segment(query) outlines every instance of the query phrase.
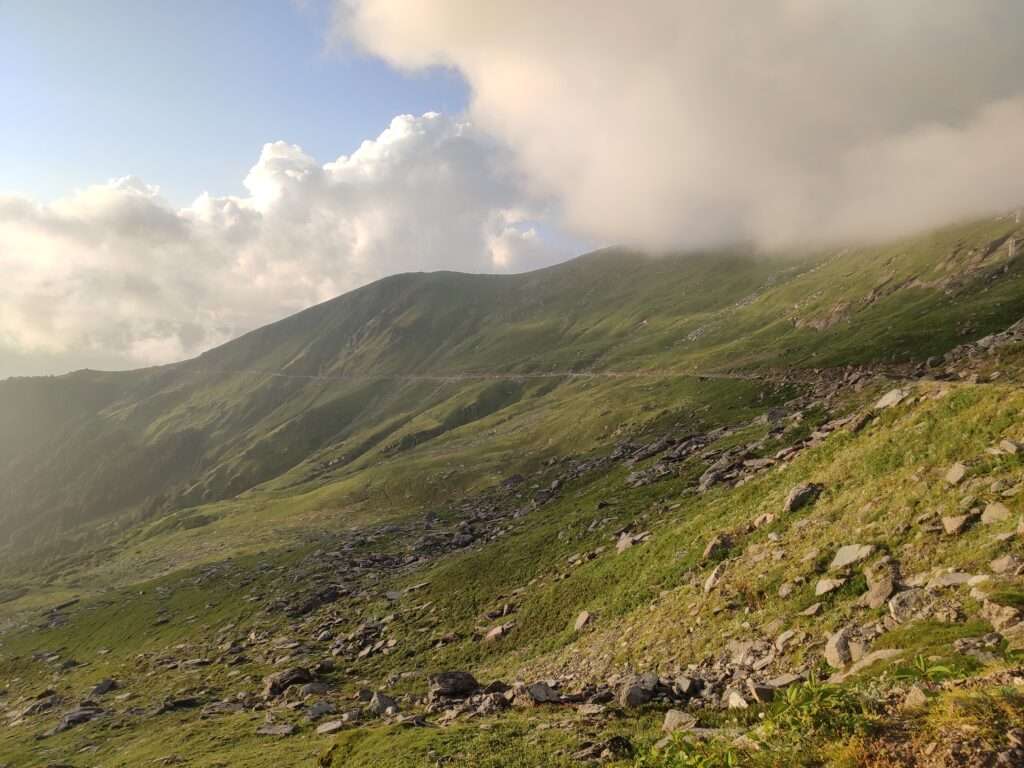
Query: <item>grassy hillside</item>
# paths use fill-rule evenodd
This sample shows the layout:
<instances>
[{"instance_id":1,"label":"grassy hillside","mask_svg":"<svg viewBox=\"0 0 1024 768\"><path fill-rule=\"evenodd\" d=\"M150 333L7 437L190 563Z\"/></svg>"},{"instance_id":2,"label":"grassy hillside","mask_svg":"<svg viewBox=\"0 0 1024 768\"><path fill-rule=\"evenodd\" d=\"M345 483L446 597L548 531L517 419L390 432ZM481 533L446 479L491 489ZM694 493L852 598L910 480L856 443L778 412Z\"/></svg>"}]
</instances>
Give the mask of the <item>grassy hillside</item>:
<instances>
[{"instance_id":1,"label":"grassy hillside","mask_svg":"<svg viewBox=\"0 0 1024 768\"><path fill-rule=\"evenodd\" d=\"M85 372L55 379L0 381L0 514L8 553L89 535L88 524L101 520L121 526L196 504L231 498L323 455L331 463L332 475L362 458L433 439L478 415L479 380L438 377L516 373L548 374L586 370L660 374L785 366L805 367L923 358L1012 322L1023 273L1019 263L1007 263L1006 237L1017 229L1011 221L985 221L882 247L782 258L741 252L647 257L612 250L589 255L556 267L518 276L475 276L444 273L394 276L257 331L186 363L119 375ZM566 380L553 375L544 386L530 387L515 400L545 398Z\"/></svg>"},{"instance_id":2,"label":"grassy hillside","mask_svg":"<svg viewBox=\"0 0 1024 768\"><path fill-rule=\"evenodd\" d=\"M408 275L392 277L247 335L191 361L148 371L0 381L0 517L5 547L0 584L0 764L188 765L576 765L582 761L658 766L739 765L937 765L898 755L897 742L943 757L952 749L991 755L1014 749L1004 733L1024 725L1024 705L1015 691L1019 640L1007 613L1024 607L1018 495L1024 476L1021 391L1024 356L1017 336L971 345L1021 319L1024 267L1006 257L1013 221L991 219L884 246L786 258L741 252L650 257L606 250L548 270L518 276ZM531 707L518 688L511 709L496 699L430 704L428 675L450 669L470 670L482 684L551 681L560 703ZM828 644L845 629L878 661L829 686ZM299 665L321 686L264 696L264 675ZM618 700L634 672L661 678L642 707ZM894 593L870 608L863 597L892 560L900 565ZM655 747L668 708L691 713L697 724ZM784 673L804 679L763 704L748 690ZM916 588L929 603L895 623L889 601ZM786 494L808 481L822 487L813 503L785 512ZM363 689L393 698L401 713L372 714ZM844 544L871 548L850 567L830 567ZM315 728L357 707L363 718L324 735ZM681 675L706 680L704 695L672 693ZM45 736L78 706L86 721ZM879 396L902 387L896 406L874 409ZM943 518L965 517L961 533L948 534ZM960 461L967 476L952 484L945 474ZM89 694L104 677L117 681L114 691ZM925 701L902 708L915 684ZM268 724L293 735L257 735ZM976 736L951 738L951 723ZM821 581L843 582L817 595ZM746 706L727 706L734 691Z\"/></svg>"}]
</instances>

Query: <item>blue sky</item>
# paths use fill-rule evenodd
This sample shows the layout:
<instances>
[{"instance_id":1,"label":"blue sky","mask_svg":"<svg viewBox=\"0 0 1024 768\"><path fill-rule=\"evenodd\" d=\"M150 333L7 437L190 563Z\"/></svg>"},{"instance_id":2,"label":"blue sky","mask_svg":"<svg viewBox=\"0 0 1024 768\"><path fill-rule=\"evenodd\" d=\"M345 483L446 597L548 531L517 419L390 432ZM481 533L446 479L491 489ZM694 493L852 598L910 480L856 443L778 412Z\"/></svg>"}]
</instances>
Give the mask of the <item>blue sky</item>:
<instances>
[{"instance_id":1,"label":"blue sky","mask_svg":"<svg viewBox=\"0 0 1024 768\"><path fill-rule=\"evenodd\" d=\"M311 0L303 5L285 0L175 0L169 3L140 0L0 0L0 93L4 106L0 143L5 152L0 167L0 192L21 194L46 201L85 185L133 174L155 185L176 205L186 204L202 191L235 195L264 142L281 139L298 145L323 163L353 151L362 140L376 136L396 114L435 111L458 114L466 107L468 90L457 72L439 69L404 75L377 59L325 43L330 6Z\"/></svg>"}]
</instances>

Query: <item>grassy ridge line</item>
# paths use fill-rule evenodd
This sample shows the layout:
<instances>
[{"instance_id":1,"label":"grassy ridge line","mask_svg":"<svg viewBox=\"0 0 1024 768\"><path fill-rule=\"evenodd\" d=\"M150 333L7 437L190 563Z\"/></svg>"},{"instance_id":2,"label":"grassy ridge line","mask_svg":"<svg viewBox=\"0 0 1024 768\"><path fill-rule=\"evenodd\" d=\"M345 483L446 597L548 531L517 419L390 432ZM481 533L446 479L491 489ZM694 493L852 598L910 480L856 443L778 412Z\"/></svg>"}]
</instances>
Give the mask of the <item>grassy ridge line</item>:
<instances>
[{"instance_id":1,"label":"grassy ridge line","mask_svg":"<svg viewBox=\"0 0 1024 768\"><path fill-rule=\"evenodd\" d=\"M11 552L71 534L98 540L87 531L94 521L121 517L124 526L186 506L230 497L282 475L316 453L348 441L357 431L369 439L371 427L409 413L410 399L376 390L374 381L306 379L218 373L223 370L267 370L302 377L418 374L432 370L536 373L602 369L723 370L826 365L921 357L1006 324L1022 285L1019 265L1006 262L1000 243L1016 226L1008 220L987 220L880 247L849 250L821 261L819 254L784 263L737 252L647 258L618 251L603 252L536 273L514 276L469 276L450 273L395 276L253 333L185 364L109 377L122 388L117 403L71 421L60 439L43 429L6 463L0 461L0 507ZM9 401L12 412L25 409L17 396Z\"/></svg>"}]
</instances>

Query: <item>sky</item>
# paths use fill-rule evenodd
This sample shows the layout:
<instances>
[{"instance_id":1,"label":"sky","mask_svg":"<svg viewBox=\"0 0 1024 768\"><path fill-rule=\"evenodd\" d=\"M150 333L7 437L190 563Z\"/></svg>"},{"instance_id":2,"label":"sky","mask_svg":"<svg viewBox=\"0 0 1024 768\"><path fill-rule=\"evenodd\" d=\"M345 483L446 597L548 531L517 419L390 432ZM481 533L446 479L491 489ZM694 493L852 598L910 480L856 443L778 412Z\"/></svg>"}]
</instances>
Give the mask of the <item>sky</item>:
<instances>
[{"instance_id":1,"label":"sky","mask_svg":"<svg viewBox=\"0 0 1024 768\"><path fill-rule=\"evenodd\" d=\"M395 272L445 269L503 273L543 267L599 245L621 243L650 251L708 248L743 241L765 251L877 241L1024 204L1024 69L1024 4L1016 0L717 0L647 0L639 5L597 0L474 2L467 0L31 0L0 0L0 355L0 376L46 374L81 368L127 368L181 360L273 320Z\"/></svg>"},{"instance_id":2,"label":"sky","mask_svg":"<svg viewBox=\"0 0 1024 768\"><path fill-rule=\"evenodd\" d=\"M433 111L458 115L468 105L468 88L456 70L435 67L421 73L400 73L378 58L358 54L324 36L331 17L330 4L311 2L300 5L284 0L88 0L0 0L0 87L8 119L0 120L0 146L4 147L0 190L48 201L81 187L132 174L153 181L172 204L187 205L203 190L216 194L242 194L242 181L265 142L283 138L319 158L332 159L380 133L395 115Z\"/></svg>"}]
</instances>

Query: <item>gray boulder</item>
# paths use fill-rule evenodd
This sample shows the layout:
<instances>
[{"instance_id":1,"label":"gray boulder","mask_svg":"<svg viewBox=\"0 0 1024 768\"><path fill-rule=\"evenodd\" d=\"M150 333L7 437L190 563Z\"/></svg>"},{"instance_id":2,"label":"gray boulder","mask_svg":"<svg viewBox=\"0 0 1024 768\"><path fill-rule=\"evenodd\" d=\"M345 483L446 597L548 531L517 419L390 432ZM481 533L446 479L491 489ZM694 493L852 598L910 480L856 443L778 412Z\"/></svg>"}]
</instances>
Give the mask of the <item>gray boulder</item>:
<instances>
[{"instance_id":1,"label":"gray boulder","mask_svg":"<svg viewBox=\"0 0 1024 768\"><path fill-rule=\"evenodd\" d=\"M812 504L819 496L823 490L823 486L815 483L806 483L794 487L790 492L784 502L783 508L784 512L793 512Z\"/></svg>"}]
</instances>

